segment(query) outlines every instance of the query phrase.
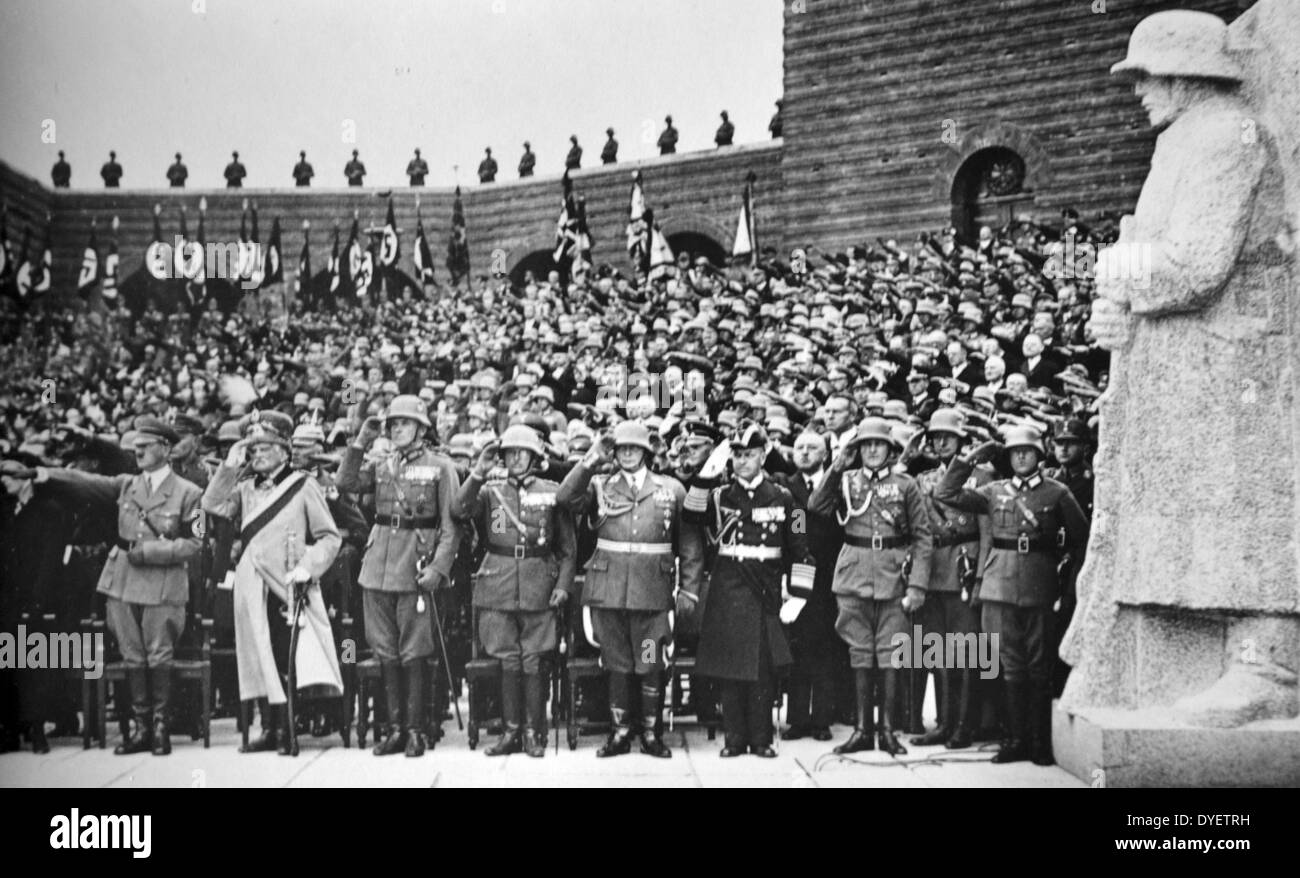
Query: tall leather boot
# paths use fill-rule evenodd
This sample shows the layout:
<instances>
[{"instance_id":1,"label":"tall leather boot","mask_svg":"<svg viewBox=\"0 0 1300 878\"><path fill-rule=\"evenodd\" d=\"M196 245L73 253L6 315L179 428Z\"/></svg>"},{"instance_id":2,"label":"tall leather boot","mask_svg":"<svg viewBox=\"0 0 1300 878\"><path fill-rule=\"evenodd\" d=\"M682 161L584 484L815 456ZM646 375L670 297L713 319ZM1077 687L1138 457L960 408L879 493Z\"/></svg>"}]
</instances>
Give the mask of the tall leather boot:
<instances>
[{"instance_id":1,"label":"tall leather boot","mask_svg":"<svg viewBox=\"0 0 1300 878\"><path fill-rule=\"evenodd\" d=\"M654 671L642 677L640 695L642 726L640 751L644 754L659 758L670 758L672 753L661 737L662 722L661 699L663 690L659 682L659 671Z\"/></svg>"},{"instance_id":2,"label":"tall leather boot","mask_svg":"<svg viewBox=\"0 0 1300 878\"><path fill-rule=\"evenodd\" d=\"M171 667L151 669L151 686L153 702L153 734L152 751L153 755L167 755L171 753L171 745L169 733L169 716L168 712L171 688Z\"/></svg>"},{"instance_id":3,"label":"tall leather boot","mask_svg":"<svg viewBox=\"0 0 1300 878\"><path fill-rule=\"evenodd\" d=\"M130 696L134 723L126 738L113 752L117 755L127 755L152 751L152 706L149 690L149 675L147 667L129 667L126 680Z\"/></svg>"},{"instance_id":4,"label":"tall leather boot","mask_svg":"<svg viewBox=\"0 0 1300 878\"><path fill-rule=\"evenodd\" d=\"M598 759L630 753L632 736L629 713L630 691L630 675L612 671L608 673L609 699L611 714L611 730L606 741L596 753Z\"/></svg>"},{"instance_id":5,"label":"tall leather boot","mask_svg":"<svg viewBox=\"0 0 1300 878\"><path fill-rule=\"evenodd\" d=\"M377 756L390 755L403 752L406 744L402 721L402 675L400 663L386 662L381 664L381 670L385 691L387 722L384 733L385 737L371 751Z\"/></svg>"},{"instance_id":6,"label":"tall leather boot","mask_svg":"<svg viewBox=\"0 0 1300 878\"><path fill-rule=\"evenodd\" d=\"M919 735L925 734L925 727L923 719L923 710L924 700L929 674L929 670L925 668L915 668L904 671L900 679L908 686L907 713L905 720L907 724L906 732L910 734Z\"/></svg>"},{"instance_id":7,"label":"tall leather boot","mask_svg":"<svg viewBox=\"0 0 1300 878\"><path fill-rule=\"evenodd\" d=\"M501 678L501 700L503 720L503 730L497 742L484 750L487 756L499 756L523 752L522 731L523 719L522 688L523 684L522 675L518 670L503 670Z\"/></svg>"},{"instance_id":8,"label":"tall leather boot","mask_svg":"<svg viewBox=\"0 0 1300 878\"><path fill-rule=\"evenodd\" d=\"M263 698L260 702L262 721L262 734L245 746L241 746L239 752L246 753L267 752L277 750L279 746L281 729L287 721L283 715L288 708L283 704L270 704Z\"/></svg>"},{"instance_id":9,"label":"tall leather boot","mask_svg":"<svg viewBox=\"0 0 1300 878\"><path fill-rule=\"evenodd\" d=\"M546 676L541 673L529 673L524 675L524 695L527 723L524 733L524 750L531 758L540 758L545 755L547 730L546 725L546 709L547 693Z\"/></svg>"},{"instance_id":10,"label":"tall leather boot","mask_svg":"<svg viewBox=\"0 0 1300 878\"><path fill-rule=\"evenodd\" d=\"M417 659L408 665L403 666L407 691L407 700L406 723L408 732L405 756L412 758L422 756L428 745L425 732L425 713L426 689L425 660Z\"/></svg>"},{"instance_id":11,"label":"tall leather boot","mask_svg":"<svg viewBox=\"0 0 1300 878\"><path fill-rule=\"evenodd\" d=\"M1003 687L1008 737L997 754L993 757L992 762L1000 764L1027 760L1029 756L1029 750L1026 738L1026 704L1027 698L1025 682L1004 681Z\"/></svg>"},{"instance_id":12,"label":"tall leather boot","mask_svg":"<svg viewBox=\"0 0 1300 878\"><path fill-rule=\"evenodd\" d=\"M855 728L849 740L833 749L836 754L850 754L856 752L873 750L875 746L873 734L874 722L873 687L872 668L854 668L854 676L856 703Z\"/></svg>"},{"instance_id":13,"label":"tall leather boot","mask_svg":"<svg viewBox=\"0 0 1300 878\"><path fill-rule=\"evenodd\" d=\"M968 669L954 672L949 677L949 688L957 690L954 696L949 698L950 704L955 704L954 724L952 734L943 746L948 749L960 749L972 746L973 726L972 704L975 685L975 675L979 672Z\"/></svg>"},{"instance_id":14,"label":"tall leather boot","mask_svg":"<svg viewBox=\"0 0 1300 878\"><path fill-rule=\"evenodd\" d=\"M1036 681L1030 684L1027 709L1028 715L1030 758L1034 764L1042 766L1055 765L1051 737L1051 703L1053 695L1052 680Z\"/></svg>"},{"instance_id":15,"label":"tall leather boot","mask_svg":"<svg viewBox=\"0 0 1300 878\"><path fill-rule=\"evenodd\" d=\"M945 668L937 668L935 672L935 689L938 717L935 729L920 736L911 738L909 743L915 746L931 746L944 743L951 737L952 728L949 724L956 712L951 704L952 672Z\"/></svg>"},{"instance_id":16,"label":"tall leather boot","mask_svg":"<svg viewBox=\"0 0 1300 878\"><path fill-rule=\"evenodd\" d=\"M426 673L432 675L432 700L428 732L428 745L431 750L445 736L441 725L447 717L450 695L447 684L445 672L440 662L430 659L426 666Z\"/></svg>"},{"instance_id":17,"label":"tall leather boot","mask_svg":"<svg viewBox=\"0 0 1300 878\"><path fill-rule=\"evenodd\" d=\"M901 681L899 669L886 667L881 669L885 705L881 711L881 721L878 733L878 743L881 750L895 756L907 754L907 749L896 737L891 720L891 712L887 706L895 703Z\"/></svg>"}]
</instances>

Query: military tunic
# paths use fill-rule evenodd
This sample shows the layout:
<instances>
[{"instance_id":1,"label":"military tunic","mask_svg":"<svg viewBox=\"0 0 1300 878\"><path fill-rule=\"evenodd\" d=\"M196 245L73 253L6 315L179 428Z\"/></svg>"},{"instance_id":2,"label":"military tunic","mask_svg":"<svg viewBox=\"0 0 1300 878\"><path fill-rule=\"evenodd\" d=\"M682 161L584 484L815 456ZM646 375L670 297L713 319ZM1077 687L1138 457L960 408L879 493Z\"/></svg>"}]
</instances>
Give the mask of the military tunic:
<instances>
[{"instance_id":1,"label":"military tunic","mask_svg":"<svg viewBox=\"0 0 1300 878\"><path fill-rule=\"evenodd\" d=\"M962 566L970 564L977 579L991 545L991 530L987 517L962 510L954 510L935 500L934 493L936 487L947 471L949 465L941 464L937 468L926 471L917 477L930 517L932 532L931 570L926 602L920 613L921 624L927 633L975 633L978 629L978 615L970 605L970 587L966 589L963 600ZM967 480L964 487L975 488L988 483L995 476L988 467L979 467Z\"/></svg>"},{"instance_id":2,"label":"military tunic","mask_svg":"<svg viewBox=\"0 0 1300 878\"><path fill-rule=\"evenodd\" d=\"M550 595L556 590L572 595L576 564L576 538L570 511L556 503L557 483L530 475L521 481L508 478L483 480L472 474L459 489L452 511L456 518L477 523L485 553L473 589L473 605L479 609L479 635L486 653L503 662L503 669L538 674L541 657L555 649L557 642L556 615L549 607Z\"/></svg>"},{"instance_id":3,"label":"military tunic","mask_svg":"<svg viewBox=\"0 0 1300 878\"><path fill-rule=\"evenodd\" d=\"M451 506L460 482L450 460L420 445L363 467L363 450L351 445L344 453L336 479L339 491L374 494L375 522L369 537L359 579L363 592L366 638L381 662L411 662L430 656L434 651L430 604L418 595L417 583L421 558L431 557L429 564L439 577L448 580L458 540L458 529L451 515Z\"/></svg>"},{"instance_id":4,"label":"military tunic","mask_svg":"<svg viewBox=\"0 0 1300 878\"><path fill-rule=\"evenodd\" d=\"M907 588L928 589L932 547L930 521L919 486L913 478L884 468L874 471L855 469L841 474L832 469L810 500L810 509L824 515L835 515L844 527L844 543L837 560L832 589L839 608L835 629L849 646L851 667L858 668L886 667L895 648L894 636L907 630L902 601Z\"/></svg>"},{"instance_id":5,"label":"military tunic","mask_svg":"<svg viewBox=\"0 0 1300 878\"><path fill-rule=\"evenodd\" d=\"M674 478L644 470L640 490L634 490L625 473L597 475L581 462L569 474L558 489L556 502L569 507L576 514L587 514L597 537L596 549L587 564L582 603L592 608L592 620L605 667L612 672L645 674L661 669L663 649L672 638L667 614L672 605L680 558L680 585L685 591L698 595L702 576L702 538L697 528L680 526L680 516L686 489Z\"/></svg>"},{"instance_id":6,"label":"military tunic","mask_svg":"<svg viewBox=\"0 0 1300 878\"><path fill-rule=\"evenodd\" d=\"M107 596L107 621L128 666L158 668L169 666L185 622L185 609L189 596L188 563L199 553L201 542L191 531L200 511L201 490L171 471L153 491L145 474L108 477L57 468L37 477L38 490L49 491L85 503L116 503L118 511L117 539L100 576L96 591Z\"/></svg>"},{"instance_id":7,"label":"military tunic","mask_svg":"<svg viewBox=\"0 0 1300 878\"><path fill-rule=\"evenodd\" d=\"M962 487L973 471L970 463L955 459L934 491L937 501L965 511L990 515L992 543L982 568L981 617L983 632L999 635L1000 661L1006 681L1019 682L1027 679L1045 684L1051 676L1054 656L1050 655L1053 604L1073 585L1072 575L1057 572L1063 553L1070 553L1073 567L1082 561L1088 537L1088 523L1075 499L1063 484L1037 473L1025 480L1018 476L971 488Z\"/></svg>"}]
</instances>

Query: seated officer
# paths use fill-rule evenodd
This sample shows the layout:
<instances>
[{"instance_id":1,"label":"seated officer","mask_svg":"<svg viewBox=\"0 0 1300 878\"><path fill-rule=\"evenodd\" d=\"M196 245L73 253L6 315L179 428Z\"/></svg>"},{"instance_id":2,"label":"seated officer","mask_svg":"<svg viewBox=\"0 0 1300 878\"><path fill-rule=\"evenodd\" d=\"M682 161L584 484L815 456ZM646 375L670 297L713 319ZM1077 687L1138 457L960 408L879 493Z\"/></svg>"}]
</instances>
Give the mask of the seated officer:
<instances>
[{"instance_id":1,"label":"seated officer","mask_svg":"<svg viewBox=\"0 0 1300 878\"><path fill-rule=\"evenodd\" d=\"M518 425L507 428L500 441L486 446L453 503L453 516L476 523L481 545L486 550L473 589L474 606L479 609L479 636L486 652L502 664L501 700L505 725L499 741L484 751L490 757L526 751L530 757L544 756L546 685L541 659L555 650L558 642L556 610L564 606L572 592L576 563L576 540L570 511L556 505L555 493L560 485L532 474L546 455L539 436L529 427ZM499 451L505 459L505 478L488 478L497 465ZM525 708L528 727L521 732Z\"/></svg>"},{"instance_id":2,"label":"seated officer","mask_svg":"<svg viewBox=\"0 0 1300 878\"><path fill-rule=\"evenodd\" d=\"M851 438L847 436L825 480L810 499L809 509L824 515L834 515L844 528L844 545L837 560L832 589L839 607L836 630L849 647L857 698L855 733L835 751L844 754L873 749L873 666L880 669L884 693L878 739L880 748L896 756L907 752L894 735L891 715L899 689L899 669L891 665L895 636L907 631L906 613L922 608L930 575L931 535L929 518L920 489L910 476L893 472L889 464L893 441L889 421L873 416L862 421ZM857 459L861 468L849 469Z\"/></svg>"},{"instance_id":3,"label":"seated officer","mask_svg":"<svg viewBox=\"0 0 1300 878\"><path fill-rule=\"evenodd\" d=\"M1032 759L1037 765L1053 765L1050 728L1051 684L1054 656L1050 648L1054 605L1061 603L1064 588L1072 587L1073 577L1058 570L1063 552L1082 561L1088 536L1088 521L1067 487L1039 472L1045 449L1040 432L1030 425L1007 428L1005 445L1015 476L974 488L963 487L978 463L990 460L1001 446L995 442L984 443L963 457L955 459L933 493L936 500L955 508L991 516L992 541L982 583L972 597L972 604L981 604L982 632L998 636L1008 738L992 761L1002 763Z\"/></svg>"}]
</instances>

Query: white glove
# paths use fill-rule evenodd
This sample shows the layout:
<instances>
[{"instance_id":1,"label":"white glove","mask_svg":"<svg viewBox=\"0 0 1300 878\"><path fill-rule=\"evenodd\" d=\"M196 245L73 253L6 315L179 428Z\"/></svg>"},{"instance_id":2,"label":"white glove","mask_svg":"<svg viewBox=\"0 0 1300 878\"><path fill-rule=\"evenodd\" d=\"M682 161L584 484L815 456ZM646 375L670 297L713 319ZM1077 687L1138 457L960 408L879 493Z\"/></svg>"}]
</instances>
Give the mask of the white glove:
<instances>
[{"instance_id":1,"label":"white glove","mask_svg":"<svg viewBox=\"0 0 1300 878\"><path fill-rule=\"evenodd\" d=\"M806 599L798 597L792 597L783 603L778 616L783 624L792 624L797 618L806 604Z\"/></svg>"},{"instance_id":2,"label":"white glove","mask_svg":"<svg viewBox=\"0 0 1300 878\"><path fill-rule=\"evenodd\" d=\"M301 584L311 581L311 574L301 566L297 566L287 574L286 581L290 584Z\"/></svg>"},{"instance_id":3,"label":"white glove","mask_svg":"<svg viewBox=\"0 0 1300 878\"><path fill-rule=\"evenodd\" d=\"M699 471L700 479L715 479L723 474L731 454L730 441L725 439L712 452Z\"/></svg>"}]
</instances>

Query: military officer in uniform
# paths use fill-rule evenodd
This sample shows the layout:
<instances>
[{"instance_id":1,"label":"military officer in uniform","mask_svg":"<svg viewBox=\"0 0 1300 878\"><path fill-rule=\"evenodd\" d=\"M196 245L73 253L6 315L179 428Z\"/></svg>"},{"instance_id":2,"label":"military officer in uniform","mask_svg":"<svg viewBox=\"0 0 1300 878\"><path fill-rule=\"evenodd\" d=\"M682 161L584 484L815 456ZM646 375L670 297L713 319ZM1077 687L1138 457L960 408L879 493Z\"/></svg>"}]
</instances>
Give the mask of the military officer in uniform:
<instances>
[{"instance_id":1,"label":"military officer in uniform","mask_svg":"<svg viewBox=\"0 0 1300 878\"><path fill-rule=\"evenodd\" d=\"M63 469L38 468L25 474L33 476L37 490L74 504L117 505L117 539L100 577L97 591L107 596L107 624L118 643L126 669L135 725L115 753L122 755L151 751L157 756L171 753L168 715L174 647L184 628L188 588L187 564L199 553L200 539L191 532L200 511L201 489L172 472L169 462L170 449L180 440L173 427L154 417L142 416L133 423L136 434L133 445L140 474L109 477Z\"/></svg>"},{"instance_id":2,"label":"military officer in uniform","mask_svg":"<svg viewBox=\"0 0 1300 878\"><path fill-rule=\"evenodd\" d=\"M51 172L52 181L55 188L68 188L70 184L71 168L65 159L65 153L61 149L58 153L58 160L54 165Z\"/></svg>"},{"instance_id":3,"label":"military officer in uniform","mask_svg":"<svg viewBox=\"0 0 1300 878\"><path fill-rule=\"evenodd\" d=\"M359 580L363 593L366 638L381 663L388 714L384 740L373 749L377 756L405 751L407 756L421 756L428 745L423 729L426 660L435 653L431 596L427 599L424 592L451 587L450 572L459 540L458 529L450 513L459 484L452 461L424 446L423 432L431 428L424 402L416 396L404 395L394 397L383 420L394 451L381 462L363 465L364 454L379 436L379 418L369 417L344 453L336 481L340 492L375 494L375 517ZM402 725L403 682L407 693L405 732Z\"/></svg>"},{"instance_id":4,"label":"military officer in uniform","mask_svg":"<svg viewBox=\"0 0 1300 878\"><path fill-rule=\"evenodd\" d=\"M679 137L677 129L673 127L671 114L665 117L666 126L664 130L660 135L657 142L661 155L674 154L676 151L676 145Z\"/></svg>"},{"instance_id":5,"label":"military officer in uniform","mask_svg":"<svg viewBox=\"0 0 1300 878\"><path fill-rule=\"evenodd\" d=\"M188 171L186 167L182 162L182 157L179 152L175 154L175 161L167 170L166 175L171 188L184 188L188 175Z\"/></svg>"},{"instance_id":6,"label":"military officer in uniform","mask_svg":"<svg viewBox=\"0 0 1300 878\"><path fill-rule=\"evenodd\" d=\"M583 150L579 143L576 134L570 136L571 146L566 156L565 167L570 170L581 168L581 161Z\"/></svg>"},{"instance_id":7,"label":"military officer in uniform","mask_svg":"<svg viewBox=\"0 0 1300 878\"><path fill-rule=\"evenodd\" d=\"M1043 475L1065 485L1078 503L1085 517L1091 522L1093 509L1094 475L1089 463L1088 455L1090 438L1087 426L1080 418L1068 418L1053 435L1052 448L1059 466L1043 468ZM1063 589L1064 594L1059 611L1055 615L1050 651L1054 658L1052 690L1055 697L1061 696L1071 669L1059 656L1059 646L1071 622L1075 606L1073 582ZM1082 563L1078 562L1070 564L1071 574L1077 576Z\"/></svg>"},{"instance_id":8,"label":"military officer in uniform","mask_svg":"<svg viewBox=\"0 0 1300 878\"><path fill-rule=\"evenodd\" d=\"M696 668L698 674L720 679L725 745L720 754L724 759L749 752L764 758L775 758L771 717L774 681L780 670L793 662L779 616L783 595L783 580L789 581L788 594L805 600L812 595L814 569L808 549L806 522L790 491L774 482L762 469L770 446L764 429L755 423L743 422L730 442L717 447L693 483L685 504L684 521L707 530L709 541L718 547L711 566L708 599L703 611ZM717 485L729 453L734 475L726 484Z\"/></svg>"},{"instance_id":9,"label":"military officer in uniform","mask_svg":"<svg viewBox=\"0 0 1300 878\"><path fill-rule=\"evenodd\" d=\"M672 755L661 739L657 722L664 670L663 652L672 635L669 617L680 559L680 586L675 603L679 612L688 612L698 598L702 572L702 543L699 528L682 526L680 518L686 490L676 479L649 471L648 464L654 452L648 428L638 422L624 421L594 446L562 482L555 501L587 516L597 535L596 549L587 564L583 603L590 608L594 635L600 645L602 662L608 673L613 730L596 755L600 758L630 753L632 734L630 700L633 674L640 676L641 752L663 759ZM618 468L610 474L597 474L613 457Z\"/></svg>"},{"instance_id":10,"label":"military officer in uniform","mask_svg":"<svg viewBox=\"0 0 1300 878\"><path fill-rule=\"evenodd\" d=\"M951 465L967 435L961 411L945 408L936 410L928 422L927 437L940 465L917 476L930 518L932 534L931 568L926 600L919 619L924 634L977 634L979 627L977 615L971 604L971 596L977 587L992 537L986 516L948 508L934 500L934 489ZM934 730L911 739L912 745L927 746L943 743L949 750L971 746L974 723L979 712L971 710L978 669L934 668L936 703L939 720ZM979 487L991 481L995 474L987 467L978 467L967 480L966 487Z\"/></svg>"},{"instance_id":11,"label":"military officer in uniform","mask_svg":"<svg viewBox=\"0 0 1300 878\"><path fill-rule=\"evenodd\" d=\"M615 137L615 130L611 127L606 129L607 140L602 149L601 158L603 164L612 164L617 162L617 158L619 145Z\"/></svg>"},{"instance_id":12,"label":"military officer in uniform","mask_svg":"<svg viewBox=\"0 0 1300 878\"><path fill-rule=\"evenodd\" d=\"M300 160L295 165L292 172L297 187L309 187L311 178L314 176L314 170L312 166L306 159L306 155L305 151L300 151Z\"/></svg>"},{"instance_id":13,"label":"military officer in uniform","mask_svg":"<svg viewBox=\"0 0 1300 878\"><path fill-rule=\"evenodd\" d=\"M421 158L420 150L417 147L414 151L414 157L408 164L406 171L409 178L409 183L411 187L421 187L425 185L424 181L428 171L428 166L426 161Z\"/></svg>"},{"instance_id":14,"label":"military officer in uniform","mask_svg":"<svg viewBox=\"0 0 1300 878\"><path fill-rule=\"evenodd\" d=\"M896 635L907 631L907 614L923 607L930 576L931 527L920 488L910 476L892 471L889 461L894 446L889 420L871 416L861 422L851 440L844 443L824 481L810 499L810 510L825 515L834 515L844 528L844 545L837 560L832 589L838 602L837 632L849 647L857 700L855 731L835 752L844 754L873 749L873 666L880 669L884 701L880 713L878 746L892 755L906 754L906 748L895 738L892 715L899 689L900 670L892 665ZM861 467L852 468L855 458Z\"/></svg>"},{"instance_id":15,"label":"military officer in uniform","mask_svg":"<svg viewBox=\"0 0 1300 878\"><path fill-rule=\"evenodd\" d=\"M564 607L573 591L576 566L576 540L571 511L556 504L557 483L533 475L546 454L538 434L526 425L508 427L499 442L485 447L453 503L453 516L476 524L484 554L473 589L473 602L478 611L478 634L485 651L502 664L501 701L505 725L499 740L484 752L491 757L526 751L530 757L543 757L546 743L545 714L547 687L542 661L557 646L557 609ZM488 478L499 462L504 457L506 477Z\"/></svg>"},{"instance_id":16,"label":"military officer in uniform","mask_svg":"<svg viewBox=\"0 0 1300 878\"><path fill-rule=\"evenodd\" d=\"M1052 765L1050 723L1053 607L1063 598L1063 587L1073 587L1073 573L1058 574L1062 553L1069 553L1073 564L1081 563L1088 536L1088 522L1077 502L1064 485L1043 475L1039 466L1046 453L1040 432L1030 425L1007 428L1005 444L1014 476L975 488L964 487L977 464L991 459L1000 446L991 441L954 460L935 489L935 499L957 509L990 516L992 539L981 586L976 590L972 603L981 603L982 632L998 637L1008 738L992 761L1002 763L1031 759L1038 765Z\"/></svg>"},{"instance_id":17,"label":"military officer in uniform","mask_svg":"<svg viewBox=\"0 0 1300 878\"><path fill-rule=\"evenodd\" d=\"M109 161L102 165L100 173L106 188L118 188L123 174L122 166L116 160L116 155L115 151L110 151L110 157Z\"/></svg>"},{"instance_id":18,"label":"military officer in uniform","mask_svg":"<svg viewBox=\"0 0 1300 878\"><path fill-rule=\"evenodd\" d=\"M730 121L727 111L723 110L720 114L722 121L715 134L715 143L717 147L720 147L732 145L734 137L734 125Z\"/></svg>"},{"instance_id":19,"label":"military officer in uniform","mask_svg":"<svg viewBox=\"0 0 1300 878\"><path fill-rule=\"evenodd\" d=\"M518 173L520 178L530 177L533 176L536 160L536 156L531 150L530 143L526 140L523 145L524 151L518 165Z\"/></svg>"},{"instance_id":20,"label":"military officer in uniform","mask_svg":"<svg viewBox=\"0 0 1300 878\"><path fill-rule=\"evenodd\" d=\"M492 152L490 147L485 148L485 157L478 166L477 173L481 183L489 183L494 182L498 167L497 162L492 157Z\"/></svg>"},{"instance_id":21,"label":"military officer in uniform","mask_svg":"<svg viewBox=\"0 0 1300 878\"><path fill-rule=\"evenodd\" d=\"M253 411L243 423L241 440L233 444L203 494L203 509L213 516L228 519L240 528L242 548L232 574L236 653L241 699L264 699L264 735L240 752L278 751L281 755L294 755L286 708L291 665L296 689L309 696L320 693L335 697L343 694L342 678L325 602L317 583L335 561L341 538L316 479L291 467L293 420L280 411ZM300 632L296 652L291 656L293 609L299 596L303 601L299 616Z\"/></svg>"},{"instance_id":22,"label":"military officer in uniform","mask_svg":"<svg viewBox=\"0 0 1300 878\"><path fill-rule=\"evenodd\" d=\"M224 170L224 177L226 181L227 188L242 188L242 181L246 175L246 169L239 160L239 155L237 151L232 151L232 161L228 164Z\"/></svg>"},{"instance_id":23,"label":"military officer in uniform","mask_svg":"<svg viewBox=\"0 0 1300 878\"><path fill-rule=\"evenodd\" d=\"M353 187L359 187L363 185L363 180L366 173L366 169L363 163L359 159L359 151L355 149L352 152L352 157L345 167L344 171L348 186Z\"/></svg>"}]
</instances>

